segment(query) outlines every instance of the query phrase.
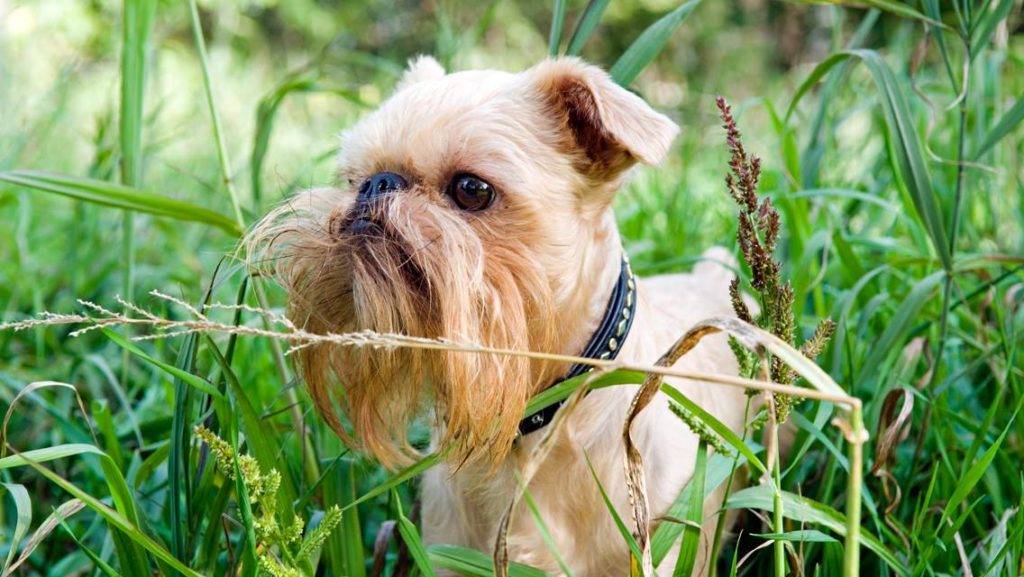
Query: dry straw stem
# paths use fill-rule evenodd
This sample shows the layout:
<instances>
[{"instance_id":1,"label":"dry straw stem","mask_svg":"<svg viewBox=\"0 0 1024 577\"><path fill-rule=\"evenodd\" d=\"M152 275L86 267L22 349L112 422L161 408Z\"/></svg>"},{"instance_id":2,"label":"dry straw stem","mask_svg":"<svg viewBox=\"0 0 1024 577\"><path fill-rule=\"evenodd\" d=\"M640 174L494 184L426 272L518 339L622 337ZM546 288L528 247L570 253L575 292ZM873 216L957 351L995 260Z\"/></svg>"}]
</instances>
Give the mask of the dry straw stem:
<instances>
[{"instance_id":1,"label":"dry straw stem","mask_svg":"<svg viewBox=\"0 0 1024 577\"><path fill-rule=\"evenodd\" d=\"M753 381L758 389L832 401L849 410L851 423L836 419L855 452L851 482L856 478L858 490L862 464L861 447L868 437L860 422L861 402L857 398L847 395L824 371L798 351L777 337L748 323L732 317L719 317L709 319L697 324L679 339L656 363L656 367L663 370L646 370L648 376L633 399L623 430L623 439L626 450L626 469L627 485L635 523L634 537L641 549L643 574L654 575L653 564L649 547L649 532L651 517L647 497L642 457L631 436L631 427L635 419L651 401L660 388L661 380L658 376L675 376L662 369L671 366L691 350L706 336L720 332L727 332L744 346L763 357L768 351L809 382L816 390L773 384L770 388L765 381ZM856 575L858 549L860 496L859 491L848 503L848 507L855 507L857 511L847 510L848 520L857 519L857 528L848 525L847 554L853 557L847 560L846 575Z\"/></svg>"},{"instance_id":2,"label":"dry straw stem","mask_svg":"<svg viewBox=\"0 0 1024 577\"><path fill-rule=\"evenodd\" d=\"M607 368L599 368L589 373L583 383L570 396L564 406L559 409L552 424L544 429L544 435L532 451L521 469L519 476L520 489L514 493L500 521L495 542L493 554L495 573L495 577L508 577L510 559L507 546L507 533L515 510L537 471L545 460L564 429L569 415L571 415L588 392L591 384L600 377L611 370Z\"/></svg>"},{"instance_id":3,"label":"dry straw stem","mask_svg":"<svg viewBox=\"0 0 1024 577\"><path fill-rule=\"evenodd\" d=\"M361 347L400 347L482 354L505 355L572 364L577 363L608 370L622 369L669 377L697 380L715 384L792 395L835 403L844 407L860 406L860 400L848 395L811 361L769 333L733 318L715 318L704 322L731 322L755 332L765 341L773 354L780 355L778 347L784 347L783 355L787 363L798 363L797 371L814 371L812 383L816 386L824 379L830 386L812 389L724 374L681 370L670 367L587 358L569 355L492 347L446 339L433 339L393 333L380 333L372 331L319 334L303 330L281 315L266 309L229 304L213 303L207 308L229 310L239 309L259 315L283 328L278 330L223 323L209 318L177 299L156 291L151 291L151 296L188 308L194 319L165 319L119 297L116 301L140 316L131 317L115 312L89 301L79 300L81 306L96 313L62 314L43 312L36 318L0 324L0 331L18 331L47 326L85 325L69 334L74 337L101 328L123 326L142 326L158 331L132 337L134 341L165 339L195 333L252 336L284 341L291 345L286 354L310 346L321 344Z\"/></svg>"},{"instance_id":4,"label":"dry straw stem","mask_svg":"<svg viewBox=\"0 0 1024 577\"><path fill-rule=\"evenodd\" d=\"M87 301L78 301L83 307L100 315L42 313L38 318L0 324L0 330L23 330L42 326L87 325L70 333L76 336L101 327L122 326L146 326L158 332L134 337L134 340L160 339L194 333L220 333L263 337L289 342L288 353L317 344L363 347L402 347L481 354L497 354L568 363L582 363L604 371L626 369L645 373L647 377L634 398L623 431L623 439L626 446L626 474L635 525L635 537L643 553L642 566L645 574L654 574L649 545L650 516L641 457L630 435L631 424L659 390L663 377L673 377L832 402L848 411L848 419L837 418L834 422L843 432L850 445L851 472L847 508L847 537L844 575L855 576L859 559L860 483L863 465L862 448L868 437L861 421L861 401L847 394L816 364L790 345L768 332L734 317L714 317L699 323L680 338L654 365L635 364L558 354L487 347L479 344L367 331L338 334L314 334L299 328L286 318L271 311L253 307L218 304L211 308L234 310L239 308L262 316L282 328L277 330L227 324L214 320L178 299L153 290L152 296L185 308L194 318L182 320L165 319L118 297L118 302L138 317L129 317ZM726 331L745 347L760 355L770 353L816 388L808 388L723 374L679 370L671 367L704 337ZM518 491L505 513L494 551L498 577L508 561L504 536L513 509L518 499ZM547 433L528 463L523 479L524 488L546 454L561 427L555 426ZM573 393L568 414L586 391L590 379ZM564 413L555 423L564 422Z\"/></svg>"}]
</instances>

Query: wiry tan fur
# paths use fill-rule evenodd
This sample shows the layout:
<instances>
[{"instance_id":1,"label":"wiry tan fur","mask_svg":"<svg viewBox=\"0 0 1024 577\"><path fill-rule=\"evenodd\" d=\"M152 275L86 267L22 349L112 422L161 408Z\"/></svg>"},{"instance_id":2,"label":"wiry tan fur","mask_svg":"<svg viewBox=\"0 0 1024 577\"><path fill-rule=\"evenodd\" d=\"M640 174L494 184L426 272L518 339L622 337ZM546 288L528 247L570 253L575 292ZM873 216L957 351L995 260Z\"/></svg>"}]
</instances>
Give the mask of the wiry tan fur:
<instances>
[{"instance_id":1,"label":"wiry tan fur","mask_svg":"<svg viewBox=\"0 0 1024 577\"><path fill-rule=\"evenodd\" d=\"M619 270L621 246L610 204L634 163L658 163L666 154L678 127L598 69L575 59L547 60L524 72L470 71L447 74L431 58L415 60L391 98L344 134L341 156L342 187L312 190L288 201L264 219L249 237L249 253L256 263L272 263L275 275L289 292L291 319L308 330L326 333L369 329L513 348L578 355L599 323ZM517 439L517 427L528 399L567 371L567 365L503 356L431 351L318 347L299 352L300 367L319 410L339 435L394 467L414 455L404 433L409 420L426 409L435 419L434 445L453 447L452 459L423 478L425 538L490 550L501 513L515 490L515 474L541 433ZM529 488L575 575L622 575L628 566L628 554L586 469L584 453L588 454L621 515L628 511L620 434L634 386L594 391L584 399ZM691 275L657 277L640 282L636 320L619 356L623 361L652 362L693 323L712 315L729 314L727 252L717 251ZM697 439L669 412L666 400L657 399L633 426L633 435L644 454L653 513L663 513L692 472ZM380 170L402 174L410 186L378 203L372 219L384 228L381 234L358 235L350 228L358 185ZM559 571L528 515L518 514L510 527L509 543L513 558L555 572ZM444 191L457 173L473 173L499 191L494 205L478 213L459 210ZM743 393L680 381L680 388L732 427L739 427L744 403ZM712 336L680 365L707 371L736 372L735 362L723 339ZM341 414L352 424L347 434Z\"/></svg>"}]
</instances>

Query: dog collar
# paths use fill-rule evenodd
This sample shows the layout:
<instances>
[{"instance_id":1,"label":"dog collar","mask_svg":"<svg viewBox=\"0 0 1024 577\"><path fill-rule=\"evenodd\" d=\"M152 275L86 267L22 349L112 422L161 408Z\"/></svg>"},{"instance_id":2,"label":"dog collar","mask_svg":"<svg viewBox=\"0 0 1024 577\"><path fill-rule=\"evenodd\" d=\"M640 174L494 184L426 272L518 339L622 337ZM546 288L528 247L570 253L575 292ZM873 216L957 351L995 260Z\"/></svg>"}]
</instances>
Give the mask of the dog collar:
<instances>
[{"instance_id":1,"label":"dog collar","mask_svg":"<svg viewBox=\"0 0 1024 577\"><path fill-rule=\"evenodd\" d=\"M608 360L616 358L629 331L635 316L636 300L636 283L627 256L623 253L620 274L613 290L600 325L589 341L581 356L586 358ZM542 428L551 422L559 408L565 403L563 399L545 407L521 420L518 427L520 436L524 436ZM592 370L590 365L578 363L572 366L565 376L554 382L551 387Z\"/></svg>"}]
</instances>

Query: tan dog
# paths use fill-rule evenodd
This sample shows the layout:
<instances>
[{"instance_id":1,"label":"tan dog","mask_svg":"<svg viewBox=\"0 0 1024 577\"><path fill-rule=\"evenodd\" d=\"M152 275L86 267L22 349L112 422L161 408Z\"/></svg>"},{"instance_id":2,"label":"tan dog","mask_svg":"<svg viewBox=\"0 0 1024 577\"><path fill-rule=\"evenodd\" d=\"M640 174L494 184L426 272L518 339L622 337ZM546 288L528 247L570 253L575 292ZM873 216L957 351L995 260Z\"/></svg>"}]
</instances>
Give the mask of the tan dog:
<instances>
[{"instance_id":1,"label":"tan dog","mask_svg":"<svg viewBox=\"0 0 1024 577\"><path fill-rule=\"evenodd\" d=\"M690 326L706 317L731 314L728 291L728 254L719 248L691 274L654 277L633 284L611 209L613 198L633 164L661 162L678 130L673 122L612 81L604 71L574 59L547 60L524 72L470 71L448 74L431 58L414 61L391 98L344 134L341 158L342 187L309 191L276 209L250 236L250 254L274 263L277 277L289 291L291 319L309 331L340 333L366 329L484 344L494 347L578 355L597 342L603 355L634 363L652 363ZM434 416L435 444L452 448L448 462L428 472L423 481L423 521L426 540L492 550L498 523L516 489L516 473L542 435L520 422L529 397L559 381L571 369L565 364L506 356L417 350L319 347L299 352L301 369L319 409L338 434L393 467L415 455L406 438L406 424L426 407ZM567 419L564 430L529 487L565 561L577 576L622 575L628 572L629 556L586 466L586 452L622 518L630 519L621 434L635 385L593 390ZM669 411L666 399L658 397L635 422L631 432L644 457L651 510L655 517L663 513L692 474L697 438ZM512 559L555 573L560 572L529 515L518 512L507 535ZM694 382L676 382L684 392L735 430L740 427L745 398L742 392ZM707 372L737 373L736 363L722 336L707 338L677 366ZM342 426L338 405L351 424L351 434Z\"/></svg>"}]
</instances>

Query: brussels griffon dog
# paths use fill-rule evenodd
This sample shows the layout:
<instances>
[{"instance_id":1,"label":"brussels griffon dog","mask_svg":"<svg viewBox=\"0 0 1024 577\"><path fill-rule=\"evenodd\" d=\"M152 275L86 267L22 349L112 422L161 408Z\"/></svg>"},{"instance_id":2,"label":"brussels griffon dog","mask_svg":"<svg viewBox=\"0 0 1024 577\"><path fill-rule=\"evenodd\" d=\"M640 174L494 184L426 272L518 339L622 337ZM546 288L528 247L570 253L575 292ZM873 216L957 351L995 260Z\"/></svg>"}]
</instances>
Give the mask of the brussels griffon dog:
<instances>
[{"instance_id":1,"label":"brussels griffon dog","mask_svg":"<svg viewBox=\"0 0 1024 577\"><path fill-rule=\"evenodd\" d=\"M523 72L473 71L446 73L434 59L422 58L413 61L392 96L344 134L340 157L341 186L304 192L268 215L249 237L250 257L274 264L272 272L288 291L290 319L312 333L340 333L367 330L473 343L494 347L651 364L684 332L703 318L730 314L728 252L716 248L690 273L635 280L623 252L612 209L613 198L635 163L656 164L664 158L679 128L672 121L611 80L603 70L571 58L548 59ZM434 445L448 449L446 462L428 472L421 483L425 540L491 550L503 512L517 489L517 474L559 408L557 404L524 416L529 397L587 368L515 356L401 348L315 346L296 352L301 371L322 416L342 438L394 468L416 455L406 436L407 423L419 415L431 415ZM630 518L621 433L636 386L617 386L591 391L566 419L528 487L563 558L577 577L627 574L630 557L587 467L588 457L616 509ZM631 433L643 456L652 517L663 514L692 474L698 440L659 397L634 422ZM510 558L558 574L559 569L529 514L514 515L507 534ZM745 398L740 390L681 380L674 384L729 426L740 428ZM708 337L676 366L697 371L736 374L736 362L723 336ZM703 543L700 562L707 563L708 543Z\"/></svg>"}]
</instances>

